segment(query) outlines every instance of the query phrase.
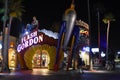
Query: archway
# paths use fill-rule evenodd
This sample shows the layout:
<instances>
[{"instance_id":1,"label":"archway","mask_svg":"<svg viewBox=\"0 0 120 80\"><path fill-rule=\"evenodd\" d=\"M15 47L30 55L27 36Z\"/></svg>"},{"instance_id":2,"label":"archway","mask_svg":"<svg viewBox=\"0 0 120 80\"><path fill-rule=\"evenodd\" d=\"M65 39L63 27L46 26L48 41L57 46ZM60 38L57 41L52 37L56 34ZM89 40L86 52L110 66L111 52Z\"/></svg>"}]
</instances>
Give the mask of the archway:
<instances>
[{"instance_id":1,"label":"archway","mask_svg":"<svg viewBox=\"0 0 120 80\"><path fill-rule=\"evenodd\" d=\"M49 65L46 67L49 69L54 69L54 65L56 57L56 47L55 46L51 46L46 44L42 45L38 45L32 46L25 52L24 57L25 65L26 65L28 69L33 69L33 58L36 54L37 49L39 51L40 51L39 53L38 51L39 55L41 53L41 50L43 54L47 54L47 56L49 56L48 60L49 60L47 64L45 65ZM24 67L24 63L22 63L21 66L23 65Z\"/></svg>"}]
</instances>

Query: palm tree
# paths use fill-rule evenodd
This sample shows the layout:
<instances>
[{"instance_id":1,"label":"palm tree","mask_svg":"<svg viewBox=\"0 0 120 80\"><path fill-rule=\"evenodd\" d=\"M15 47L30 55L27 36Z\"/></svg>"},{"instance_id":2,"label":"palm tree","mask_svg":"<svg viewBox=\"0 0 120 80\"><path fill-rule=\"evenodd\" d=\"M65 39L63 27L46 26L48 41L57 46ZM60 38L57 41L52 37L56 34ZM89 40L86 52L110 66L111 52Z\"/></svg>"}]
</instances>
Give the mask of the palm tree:
<instances>
[{"instance_id":1,"label":"palm tree","mask_svg":"<svg viewBox=\"0 0 120 80\"><path fill-rule=\"evenodd\" d=\"M15 18L19 18L17 19L21 20L22 13L24 10L22 5L21 7L22 1L23 0L7 0L3 1L5 0L0 0L0 2L1 2L5 3L5 7L4 7L0 9L0 13L4 13L3 19L5 19L4 21L3 28L3 40L2 38L3 42L3 48L2 52L3 56L3 61L4 65L3 63L3 69L8 69L8 56L9 42L10 31L12 19ZM7 17L5 16L8 16L9 22L8 26L7 24L8 29L8 33L9 34L5 35L5 30L6 20Z\"/></svg>"},{"instance_id":2,"label":"palm tree","mask_svg":"<svg viewBox=\"0 0 120 80\"><path fill-rule=\"evenodd\" d=\"M8 25L9 29L11 27L11 23L13 18L19 18L17 19L21 20L22 12L26 11L23 9L25 7L21 6L22 4L22 0L9 0L8 3L7 14L9 15L7 15L9 19L9 27ZM5 8L0 9L3 11L1 12L4 12ZM0 1L4 1L5 0L0 0Z\"/></svg>"},{"instance_id":3,"label":"palm tree","mask_svg":"<svg viewBox=\"0 0 120 80\"><path fill-rule=\"evenodd\" d=\"M103 20L102 20L106 25L107 23L107 33L106 46L106 60L108 60L108 51L109 47L108 49L109 45L108 47L109 39L109 35L110 23L111 21L115 21L114 17L112 13L107 13L106 15L105 13Z\"/></svg>"}]
</instances>

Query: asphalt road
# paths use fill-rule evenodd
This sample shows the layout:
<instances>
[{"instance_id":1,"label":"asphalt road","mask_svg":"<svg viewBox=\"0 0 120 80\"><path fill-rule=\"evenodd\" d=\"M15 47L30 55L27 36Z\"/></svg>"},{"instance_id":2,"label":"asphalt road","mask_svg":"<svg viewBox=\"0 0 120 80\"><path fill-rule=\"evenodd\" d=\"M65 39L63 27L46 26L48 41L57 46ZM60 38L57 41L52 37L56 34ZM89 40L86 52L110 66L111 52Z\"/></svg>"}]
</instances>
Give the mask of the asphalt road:
<instances>
[{"instance_id":1,"label":"asphalt road","mask_svg":"<svg viewBox=\"0 0 120 80\"><path fill-rule=\"evenodd\" d=\"M120 80L120 72L113 72L109 71L111 72L101 71L84 71L84 74L80 74L79 71L66 71L52 72L48 71L50 72L48 72L44 70L40 71L39 70L33 71L28 70L28 71L15 72L7 73L0 73L0 80Z\"/></svg>"}]
</instances>

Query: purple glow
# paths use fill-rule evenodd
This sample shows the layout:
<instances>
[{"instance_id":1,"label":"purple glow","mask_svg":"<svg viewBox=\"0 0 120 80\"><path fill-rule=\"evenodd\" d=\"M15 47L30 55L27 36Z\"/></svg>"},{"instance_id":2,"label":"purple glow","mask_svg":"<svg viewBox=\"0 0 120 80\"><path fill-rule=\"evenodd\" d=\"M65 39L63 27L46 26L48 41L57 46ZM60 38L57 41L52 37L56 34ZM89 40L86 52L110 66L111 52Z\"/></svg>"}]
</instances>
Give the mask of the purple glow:
<instances>
[{"instance_id":1,"label":"purple glow","mask_svg":"<svg viewBox=\"0 0 120 80\"><path fill-rule=\"evenodd\" d=\"M17 47L17 51L20 52L26 48L34 44L36 44L42 42L43 42L43 35L42 34L38 36L37 35L37 31L36 31L32 33L23 37L21 40L21 42Z\"/></svg>"}]
</instances>

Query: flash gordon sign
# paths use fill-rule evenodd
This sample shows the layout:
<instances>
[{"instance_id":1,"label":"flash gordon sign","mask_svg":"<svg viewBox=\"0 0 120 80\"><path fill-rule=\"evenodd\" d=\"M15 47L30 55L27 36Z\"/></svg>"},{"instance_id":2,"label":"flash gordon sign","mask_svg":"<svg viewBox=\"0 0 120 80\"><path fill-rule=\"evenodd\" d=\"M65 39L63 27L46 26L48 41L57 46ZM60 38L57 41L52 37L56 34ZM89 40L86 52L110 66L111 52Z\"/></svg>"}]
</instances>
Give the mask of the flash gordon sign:
<instances>
[{"instance_id":1,"label":"flash gordon sign","mask_svg":"<svg viewBox=\"0 0 120 80\"><path fill-rule=\"evenodd\" d=\"M21 42L22 43L18 44L17 49L18 52L20 52L26 48L31 46L35 44L37 44L43 42L43 34L39 34L39 36L37 31L35 31L21 38Z\"/></svg>"}]
</instances>

